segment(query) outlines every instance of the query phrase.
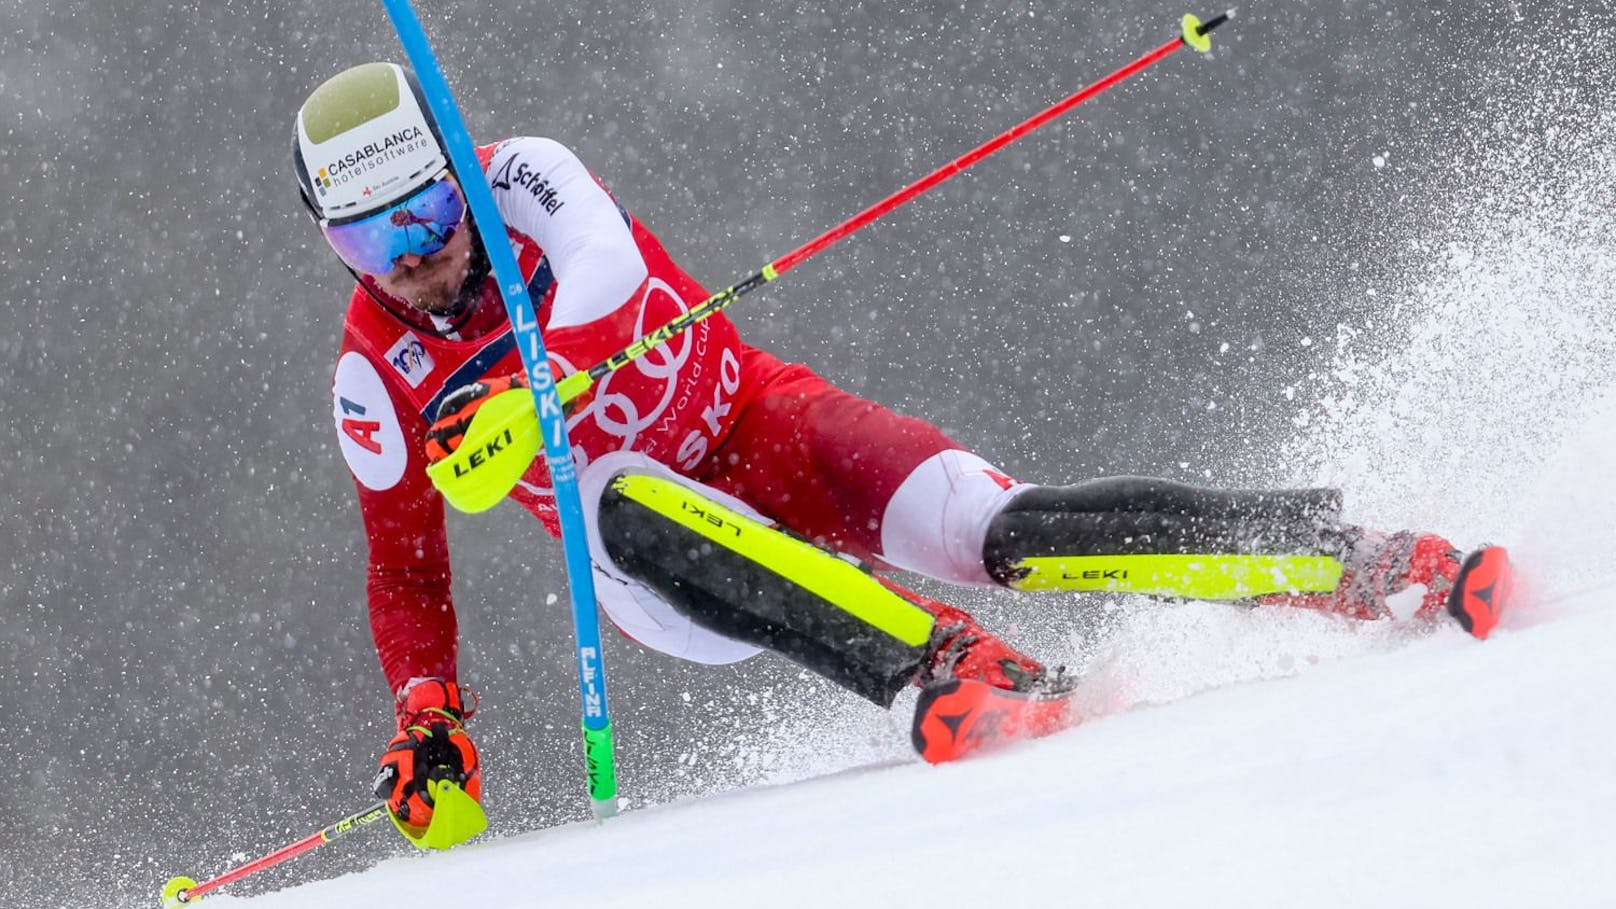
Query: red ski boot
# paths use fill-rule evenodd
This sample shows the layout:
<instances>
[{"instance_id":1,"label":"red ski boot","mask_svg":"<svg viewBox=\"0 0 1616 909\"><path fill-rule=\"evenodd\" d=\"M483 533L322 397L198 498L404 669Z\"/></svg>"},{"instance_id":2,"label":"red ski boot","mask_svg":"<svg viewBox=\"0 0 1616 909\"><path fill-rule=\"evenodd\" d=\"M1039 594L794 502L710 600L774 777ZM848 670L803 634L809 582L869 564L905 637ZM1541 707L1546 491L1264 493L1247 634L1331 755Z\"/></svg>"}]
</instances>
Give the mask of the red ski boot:
<instances>
[{"instance_id":1,"label":"red ski boot","mask_svg":"<svg viewBox=\"0 0 1616 909\"><path fill-rule=\"evenodd\" d=\"M1027 692L1041 689L1052 679L1042 663L1017 651L979 625L970 615L955 607L924 598L918 598L917 602L937 617L926 657L914 684L924 687L938 681L955 678L982 682L993 687L1010 691Z\"/></svg>"},{"instance_id":2,"label":"red ski boot","mask_svg":"<svg viewBox=\"0 0 1616 909\"><path fill-rule=\"evenodd\" d=\"M1327 593L1269 595L1258 599L1258 604L1300 607L1365 620L1392 618L1403 620L1428 618L1442 614L1447 608L1450 591L1460 572L1462 553L1441 536L1404 531L1388 535L1364 530L1354 544L1342 578L1335 591Z\"/></svg>"},{"instance_id":3,"label":"red ski boot","mask_svg":"<svg viewBox=\"0 0 1616 909\"><path fill-rule=\"evenodd\" d=\"M1040 662L1020 653L982 627L966 612L883 581L891 588L936 616L933 633L915 683L921 689L912 726L912 741L918 753L928 762L937 763L957 759L973 752L1021 739L1043 736L1067 727L1072 721L1071 699L1076 684L1057 667L1052 673Z\"/></svg>"},{"instance_id":4,"label":"red ski boot","mask_svg":"<svg viewBox=\"0 0 1616 909\"><path fill-rule=\"evenodd\" d=\"M1447 604L1448 611L1466 630L1479 639L1486 639L1508 607L1514 591L1514 573L1507 552L1503 547L1487 546L1473 552L1465 560L1460 570Z\"/></svg>"},{"instance_id":5,"label":"red ski boot","mask_svg":"<svg viewBox=\"0 0 1616 909\"><path fill-rule=\"evenodd\" d=\"M981 627L962 610L932 602L937 618L930 651L916 682L922 689L911 728L912 744L928 763L951 761L977 751L1024 739L1044 736L1068 727L1074 721L1071 700L1075 686L1059 668L1050 674L1041 663L1019 653Z\"/></svg>"}]
</instances>

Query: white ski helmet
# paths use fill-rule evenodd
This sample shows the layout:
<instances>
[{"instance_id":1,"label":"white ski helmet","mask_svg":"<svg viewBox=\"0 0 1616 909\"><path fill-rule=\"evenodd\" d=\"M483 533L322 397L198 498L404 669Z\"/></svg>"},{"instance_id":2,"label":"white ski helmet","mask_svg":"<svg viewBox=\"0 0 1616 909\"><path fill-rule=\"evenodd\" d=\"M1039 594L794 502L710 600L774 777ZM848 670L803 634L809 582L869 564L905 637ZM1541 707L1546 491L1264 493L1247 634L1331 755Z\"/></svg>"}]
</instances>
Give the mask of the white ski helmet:
<instances>
[{"instance_id":1,"label":"white ski helmet","mask_svg":"<svg viewBox=\"0 0 1616 909\"><path fill-rule=\"evenodd\" d=\"M442 139L412 73L389 61L358 65L336 75L314 90L297 112L293 149L294 164L304 201L317 220L348 220L382 208L422 187L450 167Z\"/></svg>"}]
</instances>

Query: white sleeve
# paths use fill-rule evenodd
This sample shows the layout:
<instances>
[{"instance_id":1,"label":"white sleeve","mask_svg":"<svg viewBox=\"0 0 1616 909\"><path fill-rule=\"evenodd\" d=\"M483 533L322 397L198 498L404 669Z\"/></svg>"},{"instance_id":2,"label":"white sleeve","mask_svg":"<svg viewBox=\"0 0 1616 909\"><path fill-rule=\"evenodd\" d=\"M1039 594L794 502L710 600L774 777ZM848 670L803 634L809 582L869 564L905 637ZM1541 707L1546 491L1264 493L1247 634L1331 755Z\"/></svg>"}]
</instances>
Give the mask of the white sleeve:
<instances>
[{"instance_id":1,"label":"white sleeve","mask_svg":"<svg viewBox=\"0 0 1616 909\"><path fill-rule=\"evenodd\" d=\"M572 152L558 142L547 138L525 137L504 142L495 152L487 174L497 206L507 225L531 238L543 249L558 284L548 327L553 328L584 324L607 315L629 299L649 273L621 210Z\"/></svg>"}]
</instances>

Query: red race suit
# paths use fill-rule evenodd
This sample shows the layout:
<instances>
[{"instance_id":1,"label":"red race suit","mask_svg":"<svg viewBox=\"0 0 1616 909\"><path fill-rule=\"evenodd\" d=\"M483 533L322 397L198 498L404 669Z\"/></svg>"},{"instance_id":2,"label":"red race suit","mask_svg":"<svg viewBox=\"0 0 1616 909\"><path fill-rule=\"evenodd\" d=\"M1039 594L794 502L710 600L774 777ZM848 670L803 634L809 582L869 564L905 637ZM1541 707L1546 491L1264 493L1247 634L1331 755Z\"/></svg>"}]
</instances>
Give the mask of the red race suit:
<instances>
[{"instance_id":1,"label":"red race suit","mask_svg":"<svg viewBox=\"0 0 1616 909\"><path fill-rule=\"evenodd\" d=\"M732 322L718 313L602 379L567 421L568 432L579 467L612 451L633 451L746 502L773 521L862 558L880 559L881 525L888 501L919 463L959 446L925 421L903 417L841 391L802 365L787 364L742 342ZM494 276L485 276L473 306L453 322L429 317L367 282L351 294L334 381L334 414L341 451L354 478L369 549L367 596L373 634L387 682L395 693L414 677L456 678L457 635L442 499L426 477L423 438L444 396L467 383L523 370ZM537 313L552 368L559 376L588 368L708 298L707 290L678 266L655 236L620 206L569 150L550 139L518 138L480 148L478 152ZM510 494L551 531L560 531L542 457Z\"/></svg>"}]
</instances>

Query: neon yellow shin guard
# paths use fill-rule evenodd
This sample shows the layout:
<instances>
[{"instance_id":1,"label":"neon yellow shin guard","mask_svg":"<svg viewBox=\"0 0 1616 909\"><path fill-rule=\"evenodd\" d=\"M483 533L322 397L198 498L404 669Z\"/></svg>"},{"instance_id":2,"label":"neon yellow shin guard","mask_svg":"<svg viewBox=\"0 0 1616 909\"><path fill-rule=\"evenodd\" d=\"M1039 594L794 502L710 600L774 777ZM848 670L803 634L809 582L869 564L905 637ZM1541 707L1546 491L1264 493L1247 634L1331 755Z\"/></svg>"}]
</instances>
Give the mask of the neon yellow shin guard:
<instances>
[{"instance_id":1,"label":"neon yellow shin guard","mask_svg":"<svg viewBox=\"0 0 1616 909\"><path fill-rule=\"evenodd\" d=\"M612 479L598 507L600 532L608 554L618 569L651 589L682 614L712 631L775 651L884 707L917 673L933 629L933 614L890 590L859 565L721 505L666 477L629 473Z\"/></svg>"},{"instance_id":2,"label":"neon yellow shin guard","mask_svg":"<svg viewBox=\"0 0 1616 909\"><path fill-rule=\"evenodd\" d=\"M1335 490L1218 491L1147 478L1119 477L1066 487L1036 487L1017 496L990 524L983 557L992 577L1018 590L1107 591L1191 599L1238 600L1278 593L1328 592L1337 588L1343 573L1339 494Z\"/></svg>"}]
</instances>

